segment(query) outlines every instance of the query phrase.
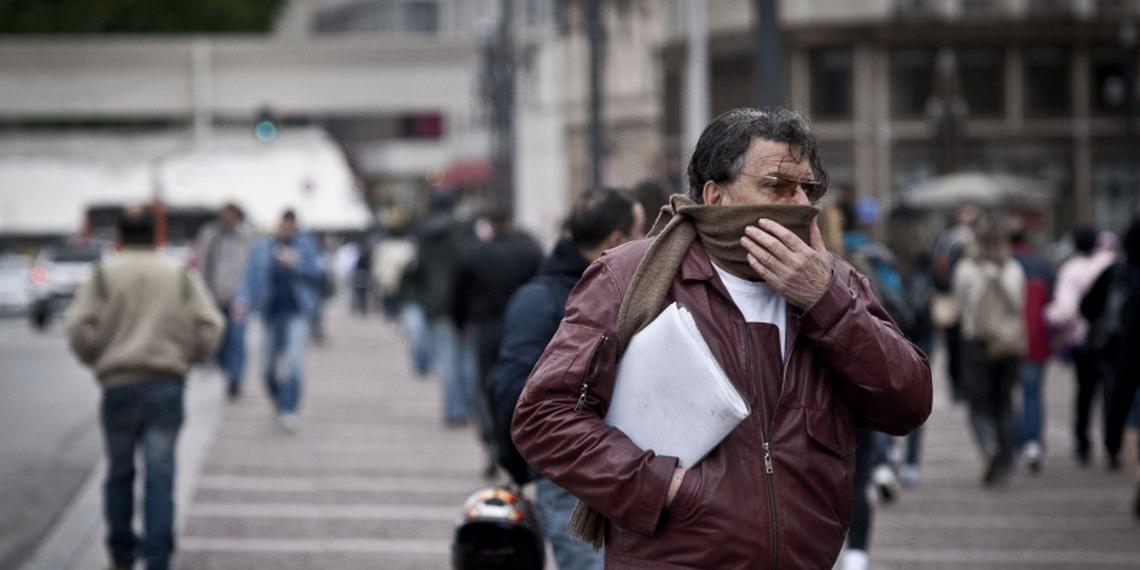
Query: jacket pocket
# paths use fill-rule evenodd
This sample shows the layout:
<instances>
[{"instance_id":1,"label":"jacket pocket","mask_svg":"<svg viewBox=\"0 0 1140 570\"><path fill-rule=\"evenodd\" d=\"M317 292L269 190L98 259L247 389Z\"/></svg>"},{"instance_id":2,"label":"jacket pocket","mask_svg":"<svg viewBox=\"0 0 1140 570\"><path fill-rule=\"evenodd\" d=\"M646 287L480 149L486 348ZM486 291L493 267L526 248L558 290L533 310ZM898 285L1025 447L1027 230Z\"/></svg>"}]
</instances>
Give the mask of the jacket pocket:
<instances>
[{"instance_id":1,"label":"jacket pocket","mask_svg":"<svg viewBox=\"0 0 1140 570\"><path fill-rule=\"evenodd\" d=\"M702 487L700 468L701 462L686 471L672 503L667 507L666 511L670 522L682 521L691 518L699 506Z\"/></svg>"},{"instance_id":2,"label":"jacket pocket","mask_svg":"<svg viewBox=\"0 0 1140 570\"><path fill-rule=\"evenodd\" d=\"M826 486L823 496L830 494L830 502L840 523L845 528L850 524L853 504L853 488L855 437L854 426L848 422L844 422L842 414L822 410L804 409L806 432L814 447L822 448L821 458L808 460L815 463L819 467L815 471L821 478L820 482Z\"/></svg>"},{"instance_id":3,"label":"jacket pocket","mask_svg":"<svg viewBox=\"0 0 1140 570\"><path fill-rule=\"evenodd\" d=\"M574 408L578 410L588 403L588 396L602 397L603 402L608 404L609 390L600 393L596 388L599 379L604 378L606 371L613 372L606 359L607 337L602 330L577 324L563 322L528 377L520 402L546 398L556 393L562 398L572 393L576 400ZM607 386L611 391L613 386Z\"/></svg>"},{"instance_id":4,"label":"jacket pocket","mask_svg":"<svg viewBox=\"0 0 1140 570\"><path fill-rule=\"evenodd\" d=\"M840 426L840 415L831 412L812 409L805 409L805 420L808 437L814 442L839 458L845 459L850 456L855 446L855 435L853 426Z\"/></svg>"}]
</instances>

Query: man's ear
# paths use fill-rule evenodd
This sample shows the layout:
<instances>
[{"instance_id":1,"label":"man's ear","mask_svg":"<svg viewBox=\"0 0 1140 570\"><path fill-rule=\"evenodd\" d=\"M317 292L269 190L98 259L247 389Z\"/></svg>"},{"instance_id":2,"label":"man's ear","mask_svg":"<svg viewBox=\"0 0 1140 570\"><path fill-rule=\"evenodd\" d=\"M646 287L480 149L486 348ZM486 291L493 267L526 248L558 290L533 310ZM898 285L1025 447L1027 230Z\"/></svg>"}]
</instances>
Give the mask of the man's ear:
<instances>
[{"instance_id":1,"label":"man's ear","mask_svg":"<svg viewBox=\"0 0 1140 570\"><path fill-rule=\"evenodd\" d=\"M705 205L719 205L723 198L723 194L719 186L713 180L707 180L702 189L702 197Z\"/></svg>"}]
</instances>

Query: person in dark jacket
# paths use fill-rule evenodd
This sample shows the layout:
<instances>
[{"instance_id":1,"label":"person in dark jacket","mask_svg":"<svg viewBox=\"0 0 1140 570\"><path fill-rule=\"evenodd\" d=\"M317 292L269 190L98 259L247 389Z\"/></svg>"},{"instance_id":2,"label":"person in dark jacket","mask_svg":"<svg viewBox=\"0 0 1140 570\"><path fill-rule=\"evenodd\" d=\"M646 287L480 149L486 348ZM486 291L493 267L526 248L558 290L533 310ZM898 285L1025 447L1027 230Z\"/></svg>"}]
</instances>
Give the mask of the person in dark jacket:
<instances>
[{"instance_id":1,"label":"person in dark jacket","mask_svg":"<svg viewBox=\"0 0 1140 570\"><path fill-rule=\"evenodd\" d=\"M1134 220L1126 232L1122 243L1124 258L1105 269L1096 280L1082 300L1080 308L1081 314L1090 324L1087 343L1101 358L1100 365L1106 378L1105 393L1105 444L1109 469L1117 470L1120 466L1119 456L1125 424L1139 415L1140 411L1133 410L1139 375L1135 350L1128 350L1140 344L1137 318L1140 313L1140 220ZM1138 489L1136 512L1140 518L1140 489Z\"/></svg>"},{"instance_id":2,"label":"person in dark jacket","mask_svg":"<svg viewBox=\"0 0 1140 570\"><path fill-rule=\"evenodd\" d=\"M495 422L500 464L519 485L539 477L519 455L510 437L510 424L514 409L527 377L557 329L570 291L591 262L604 251L627 241L635 225L633 203L621 192L607 187L587 190L576 199L568 221L569 235L560 239L543 263L539 273L512 296L508 305L504 322L504 332L493 379L489 387ZM575 502L573 496L549 480L539 479L537 483L537 501L544 527L544 533L551 544L560 569L588 570L602 567L602 557L588 545L569 537L567 527Z\"/></svg>"},{"instance_id":3,"label":"person in dark jacket","mask_svg":"<svg viewBox=\"0 0 1140 570\"><path fill-rule=\"evenodd\" d=\"M478 367L473 341L458 334L453 321L454 294L462 244L476 238L468 225L457 219L453 213L455 195L448 192L437 192L431 196L431 211L418 227L416 233L416 260L408 285L410 289L415 290L429 325L433 356L443 380L444 424L450 427L460 427L466 425L470 418L478 383Z\"/></svg>"},{"instance_id":4,"label":"person in dark jacket","mask_svg":"<svg viewBox=\"0 0 1140 570\"><path fill-rule=\"evenodd\" d=\"M563 319L528 379L512 419L512 437L522 456L539 472L609 520L609 524L574 526L584 536L603 528L606 569L675 568L831 568L839 553L849 525L856 422L898 436L923 424L933 404L930 368L925 355L906 339L875 299L867 279L825 249L815 206L828 188L813 129L800 113L784 108L745 109L721 114L701 133L688 168L689 196L672 196L667 230L611 250L592 263L568 297ZM685 307L725 375L749 405L750 414L698 462L682 469L677 457L644 449L603 419L613 396L620 350L638 328L674 301Z\"/></svg>"},{"instance_id":5,"label":"person in dark jacket","mask_svg":"<svg viewBox=\"0 0 1140 570\"><path fill-rule=\"evenodd\" d=\"M488 241L475 241L462 256L455 281L456 289L452 313L460 338L468 338L474 345L477 358L479 384L472 398L472 403L483 443L488 452L488 462L484 474L487 478L493 477L496 470L493 428L484 394L488 376L498 355L499 346L503 331L503 316L510 296L535 274L542 259L542 249L528 234L514 229L509 213L502 209L492 209L486 217L492 233Z\"/></svg>"}]
</instances>

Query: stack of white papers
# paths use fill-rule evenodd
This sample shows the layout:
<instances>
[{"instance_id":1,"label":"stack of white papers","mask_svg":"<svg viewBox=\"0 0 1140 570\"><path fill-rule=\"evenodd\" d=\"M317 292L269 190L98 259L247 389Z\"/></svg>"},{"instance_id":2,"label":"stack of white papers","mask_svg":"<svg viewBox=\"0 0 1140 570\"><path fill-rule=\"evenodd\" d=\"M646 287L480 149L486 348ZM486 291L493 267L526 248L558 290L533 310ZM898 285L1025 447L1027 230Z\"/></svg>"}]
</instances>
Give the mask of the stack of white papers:
<instances>
[{"instance_id":1,"label":"stack of white papers","mask_svg":"<svg viewBox=\"0 0 1140 570\"><path fill-rule=\"evenodd\" d=\"M696 464L749 415L750 410L716 360L699 331L693 317L685 308L673 302L652 322L632 338L618 366L614 391L605 421L624 432L639 447L663 455L678 457L680 466L686 469Z\"/></svg>"}]
</instances>

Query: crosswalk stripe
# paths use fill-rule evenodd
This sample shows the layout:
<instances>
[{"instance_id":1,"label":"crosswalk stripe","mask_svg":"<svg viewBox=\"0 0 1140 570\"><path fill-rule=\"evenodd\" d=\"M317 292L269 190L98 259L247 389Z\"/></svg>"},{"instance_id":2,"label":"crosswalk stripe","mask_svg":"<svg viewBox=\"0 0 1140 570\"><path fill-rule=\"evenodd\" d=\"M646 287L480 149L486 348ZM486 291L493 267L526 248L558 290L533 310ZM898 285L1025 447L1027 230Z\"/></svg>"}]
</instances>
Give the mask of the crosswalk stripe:
<instances>
[{"instance_id":1,"label":"crosswalk stripe","mask_svg":"<svg viewBox=\"0 0 1140 570\"><path fill-rule=\"evenodd\" d=\"M453 521L458 519L460 513L458 507L446 507L422 505L384 505L378 504L342 505L307 504L289 503L194 503L189 506L187 514L191 517L215 517L244 519L259 518L286 519L343 519L399 521Z\"/></svg>"},{"instance_id":2,"label":"crosswalk stripe","mask_svg":"<svg viewBox=\"0 0 1140 570\"><path fill-rule=\"evenodd\" d=\"M1004 564L1079 565L1083 567L1091 567L1111 565L1135 568L1140 557L1140 551L1110 552L1099 550L1066 550L1017 548L1013 549L916 548L876 548L871 551L875 563L889 562L914 564L921 563L963 563L991 565L996 564Z\"/></svg>"},{"instance_id":3,"label":"crosswalk stripe","mask_svg":"<svg viewBox=\"0 0 1140 570\"><path fill-rule=\"evenodd\" d=\"M179 540L178 551L189 552L275 553L349 553L435 555L448 553L450 547L449 542L440 540L392 539L282 539L248 538L235 539L223 538L204 538L190 537Z\"/></svg>"},{"instance_id":4,"label":"crosswalk stripe","mask_svg":"<svg viewBox=\"0 0 1140 570\"><path fill-rule=\"evenodd\" d=\"M400 492L463 493L475 490L480 486L478 481L470 479L387 477L269 477L221 475L202 476L199 481L199 489L243 491L286 492L348 491L367 492Z\"/></svg>"}]
</instances>

